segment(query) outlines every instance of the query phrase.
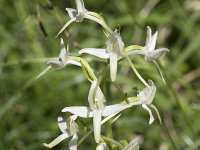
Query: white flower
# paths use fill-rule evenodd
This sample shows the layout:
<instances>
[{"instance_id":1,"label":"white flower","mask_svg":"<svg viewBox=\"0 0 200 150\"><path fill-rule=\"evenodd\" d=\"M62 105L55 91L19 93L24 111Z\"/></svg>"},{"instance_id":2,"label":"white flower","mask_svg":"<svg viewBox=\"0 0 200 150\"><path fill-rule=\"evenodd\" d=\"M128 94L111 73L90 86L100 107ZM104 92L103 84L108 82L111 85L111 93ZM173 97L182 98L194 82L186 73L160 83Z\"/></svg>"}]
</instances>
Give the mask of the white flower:
<instances>
[{"instance_id":1,"label":"white flower","mask_svg":"<svg viewBox=\"0 0 200 150\"><path fill-rule=\"evenodd\" d=\"M109 35L109 36L106 42L106 46L108 46L104 49L88 48L87 48L80 50L79 53L80 54L86 53L103 59L110 59L110 76L112 81L114 81L116 79L117 67L117 63L118 59L119 59L124 56L123 55L124 44L120 35L117 31L116 31Z\"/></svg>"},{"instance_id":2,"label":"white flower","mask_svg":"<svg viewBox=\"0 0 200 150\"><path fill-rule=\"evenodd\" d=\"M149 80L149 86L144 88L142 91L141 90L137 96L141 99L140 100L142 101L142 107L148 111L150 116L149 124L152 124L154 120L154 118L151 111L148 106L152 107L156 112L158 116L160 123L161 121L160 116L158 111L156 107L152 104L152 102L154 98L156 90L156 86L154 84L152 80Z\"/></svg>"},{"instance_id":3,"label":"white flower","mask_svg":"<svg viewBox=\"0 0 200 150\"><path fill-rule=\"evenodd\" d=\"M94 135L96 142L98 143L100 139L101 129L101 120L102 116L109 116L120 112L125 109L133 106L134 105L139 105L143 103L141 101L137 101L129 103L130 104L118 104L106 106L105 105L104 103L106 102L105 98L102 92L98 85L97 85L97 81L93 81L89 92L88 99L89 103L89 107L82 106L78 106L66 107L61 111L64 112L69 112L80 117L84 118L88 118L93 117Z\"/></svg>"},{"instance_id":4,"label":"white flower","mask_svg":"<svg viewBox=\"0 0 200 150\"><path fill-rule=\"evenodd\" d=\"M158 34L157 30L152 36L152 32L150 27L148 25L147 27L147 34L146 43L143 49L141 50L130 50L126 53L129 55L134 54L140 54L144 56L145 60L150 61L156 60L160 58L166 51L170 51L166 48L163 48L155 49L156 45L156 42Z\"/></svg>"},{"instance_id":5,"label":"white flower","mask_svg":"<svg viewBox=\"0 0 200 150\"><path fill-rule=\"evenodd\" d=\"M114 32L108 27L106 23L101 20L95 15L93 15L97 13L91 12L86 10L84 4L83 0L76 0L76 4L77 10L72 8L66 8L67 11L69 15L70 19L62 28L57 35L57 36L67 28L71 23L75 21L78 22L82 22L84 18L95 21L96 22L103 26L109 33L110 33Z\"/></svg>"},{"instance_id":6,"label":"white flower","mask_svg":"<svg viewBox=\"0 0 200 150\"><path fill-rule=\"evenodd\" d=\"M72 150L77 150L77 145L78 137L77 133L79 129L77 124L73 121L75 121L77 117L78 116L74 115L70 117L69 117L66 122L64 121L62 117L58 117L58 125L60 129L62 132L62 134L55 139L50 143L48 144L44 143L43 145L49 148L52 148L58 144L65 139L71 137L72 135L72 139L69 142L69 149Z\"/></svg>"},{"instance_id":7,"label":"white flower","mask_svg":"<svg viewBox=\"0 0 200 150\"><path fill-rule=\"evenodd\" d=\"M129 144L127 144L129 145L122 149L123 150L139 150L139 147L138 138L133 138Z\"/></svg>"},{"instance_id":8,"label":"white flower","mask_svg":"<svg viewBox=\"0 0 200 150\"><path fill-rule=\"evenodd\" d=\"M92 81L92 84L89 93L88 97L89 107L83 106L76 106L66 107L62 109L62 112L69 112L77 116L84 118L89 118L93 117L94 135L96 142L98 143L100 139L101 129L101 120L102 116L107 117L105 116L110 116L118 113L126 109L136 105L142 105L144 109L145 109L149 112L150 116L149 124L151 124L154 120L154 118L151 111L148 107L149 106L155 109L160 119L160 117L158 111L154 105L150 103L152 103L156 90L154 83L150 80L149 83L150 86L143 89L138 95L138 96L140 100L136 100L131 102L127 104L123 103L105 106L104 102L106 102L105 98L101 90L97 84L97 81ZM132 98L128 98L129 101Z\"/></svg>"},{"instance_id":9,"label":"white flower","mask_svg":"<svg viewBox=\"0 0 200 150\"><path fill-rule=\"evenodd\" d=\"M81 66L80 62L77 61L70 58L68 46L67 49L65 48L63 39L61 37L61 48L60 53L58 58L52 59L47 62L47 64L53 68L54 68L58 69L63 68L68 64L72 64L74 65Z\"/></svg>"}]
</instances>

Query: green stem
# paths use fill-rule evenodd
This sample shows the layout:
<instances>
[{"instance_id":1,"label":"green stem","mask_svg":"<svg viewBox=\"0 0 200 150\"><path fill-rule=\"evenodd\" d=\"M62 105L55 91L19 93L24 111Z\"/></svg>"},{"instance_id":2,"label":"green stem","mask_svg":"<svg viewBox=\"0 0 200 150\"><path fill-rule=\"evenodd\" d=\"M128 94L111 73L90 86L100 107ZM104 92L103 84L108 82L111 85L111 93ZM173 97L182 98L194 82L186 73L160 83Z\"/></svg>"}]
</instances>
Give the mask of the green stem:
<instances>
[{"instance_id":1,"label":"green stem","mask_svg":"<svg viewBox=\"0 0 200 150\"><path fill-rule=\"evenodd\" d=\"M107 141L114 144L115 145L116 145L121 149L125 148L124 147L122 144L108 137L101 135L102 138Z\"/></svg>"},{"instance_id":2,"label":"green stem","mask_svg":"<svg viewBox=\"0 0 200 150\"><path fill-rule=\"evenodd\" d=\"M126 54L125 56L126 58L131 67L136 75L141 81L145 86L149 87L148 83L147 83L139 73L135 67L134 66L130 59Z\"/></svg>"}]
</instances>

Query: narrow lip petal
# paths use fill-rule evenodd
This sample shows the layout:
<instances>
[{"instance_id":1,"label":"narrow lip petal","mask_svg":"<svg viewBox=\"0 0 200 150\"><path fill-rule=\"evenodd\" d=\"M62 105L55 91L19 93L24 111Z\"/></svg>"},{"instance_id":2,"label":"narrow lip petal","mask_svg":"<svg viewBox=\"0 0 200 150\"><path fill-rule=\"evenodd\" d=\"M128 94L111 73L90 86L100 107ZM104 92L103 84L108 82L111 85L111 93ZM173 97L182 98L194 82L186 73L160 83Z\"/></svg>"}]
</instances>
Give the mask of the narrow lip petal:
<instances>
[{"instance_id":1,"label":"narrow lip petal","mask_svg":"<svg viewBox=\"0 0 200 150\"><path fill-rule=\"evenodd\" d=\"M113 33L113 31L108 27L109 26L97 18L91 15L87 14L85 14L85 18L91 20L92 20L98 23L103 26L106 30L108 30L109 33Z\"/></svg>"},{"instance_id":2,"label":"narrow lip petal","mask_svg":"<svg viewBox=\"0 0 200 150\"><path fill-rule=\"evenodd\" d=\"M158 34L158 31L156 31L152 37L150 42L151 42L149 49L149 51L153 51L155 49L156 45L157 38Z\"/></svg>"},{"instance_id":3,"label":"narrow lip petal","mask_svg":"<svg viewBox=\"0 0 200 150\"><path fill-rule=\"evenodd\" d=\"M117 72L117 65L118 57L117 53L113 52L110 52L110 73L111 81L115 81Z\"/></svg>"},{"instance_id":4,"label":"narrow lip petal","mask_svg":"<svg viewBox=\"0 0 200 150\"><path fill-rule=\"evenodd\" d=\"M58 123L58 125L60 129L63 133L66 133L67 131L67 125L63 118L64 117L58 117L57 121Z\"/></svg>"},{"instance_id":5,"label":"narrow lip petal","mask_svg":"<svg viewBox=\"0 0 200 150\"><path fill-rule=\"evenodd\" d=\"M71 136L66 132L67 133L64 133L59 136L50 143L49 144L43 143L43 145L49 148L52 148L58 144L65 139Z\"/></svg>"},{"instance_id":6,"label":"narrow lip petal","mask_svg":"<svg viewBox=\"0 0 200 150\"><path fill-rule=\"evenodd\" d=\"M85 49L81 49L79 52L79 54L84 54L84 53L92 55L103 59L108 59L109 57L109 53L106 52L106 49L91 48L83 48Z\"/></svg>"},{"instance_id":7,"label":"narrow lip petal","mask_svg":"<svg viewBox=\"0 0 200 150\"><path fill-rule=\"evenodd\" d=\"M150 116L149 122L150 126L153 122L154 120L154 117L151 110L150 110L146 104L142 104L142 107L148 111Z\"/></svg>"},{"instance_id":8,"label":"narrow lip petal","mask_svg":"<svg viewBox=\"0 0 200 150\"><path fill-rule=\"evenodd\" d=\"M102 115L102 111L100 110L94 110L93 119L94 133L94 135L96 143L99 143L100 139L101 131L101 120L102 116L100 115Z\"/></svg>"},{"instance_id":9,"label":"narrow lip petal","mask_svg":"<svg viewBox=\"0 0 200 150\"><path fill-rule=\"evenodd\" d=\"M69 149L72 150L77 150L77 146L78 136L77 134L74 134L71 140L70 139L68 146L69 144Z\"/></svg>"},{"instance_id":10,"label":"narrow lip petal","mask_svg":"<svg viewBox=\"0 0 200 150\"><path fill-rule=\"evenodd\" d=\"M160 123L162 126L162 121L158 110L155 105L151 104L150 107L152 107L156 112Z\"/></svg>"},{"instance_id":11,"label":"narrow lip petal","mask_svg":"<svg viewBox=\"0 0 200 150\"><path fill-rule=\"evenodd\" d=\"M89 107L83 106L74 106L70 107L66 107L62 109L62 112L69 112L77 116L84 118L88 118L93 117L93 112Z\"/></svg>"}]
</instances>

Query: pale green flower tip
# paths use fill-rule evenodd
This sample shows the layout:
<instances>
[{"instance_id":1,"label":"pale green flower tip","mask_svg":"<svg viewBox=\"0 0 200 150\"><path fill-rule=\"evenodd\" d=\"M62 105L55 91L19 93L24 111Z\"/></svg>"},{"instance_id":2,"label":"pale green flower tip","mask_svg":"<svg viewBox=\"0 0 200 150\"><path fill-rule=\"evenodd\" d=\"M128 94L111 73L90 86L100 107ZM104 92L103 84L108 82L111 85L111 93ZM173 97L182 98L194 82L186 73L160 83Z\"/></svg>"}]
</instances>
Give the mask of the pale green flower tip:
<instances>
[{"instance_id":1,"label":"pale green flower tip","mask_svg":"<svg viewBox=\"0 0 200 150\"><path fill-rule=\"evenodd\" d=\"M62 47L64 45L64 41L61 37L60 39L60 43Z\"/></svg>"},{"instance_id":2,"label":"pale green flower tip","mask_svg":"<svg viewBox=\"0 0 200 150\"><path fill-rule=\"evenodd\" d=\"M98 146L96 148L96 150L109 150L108 145L107 147L106 143L102 143L98 144Z\"/></svg>"},{"instance_id":3,"label":"pale green flower tip","mask_svg":"<svg viewBox=\"0 0 200 150\"><path fill-rule=\"evenodd\" d=\"M100 136L95 136L95 142L98 143L100 142Z\"/></svg>"},{"instance_id":4,"label":"pale green flower tip","mask_svg":"<svg viewBox=\"0 0 200 150\"><path fill-rule=\"evenodd\" d=\"M113 83L116 79L116 76L117 75L113 74L111 76L111 80Z\"/></svg>"},{"instance_id":5,"label":"pale green flower tip","mask_svg":"<svg viewBox=\"0 0 200 150\"><path fill-rule=\"evenodd\" d=\"M150 116L149 124L151 125L154 121L155 120L153 116Z\"/></svg>"},{"instance_id":6,"label":"pale green flower tip","mask_svg":"<svg viewBox=\"0 0 200 150\"><path fill-rule=\"evenodd\" d=\"M44 146L50 148L54 148L49 144L43 143Z\"/></svg>"}]
</instances>

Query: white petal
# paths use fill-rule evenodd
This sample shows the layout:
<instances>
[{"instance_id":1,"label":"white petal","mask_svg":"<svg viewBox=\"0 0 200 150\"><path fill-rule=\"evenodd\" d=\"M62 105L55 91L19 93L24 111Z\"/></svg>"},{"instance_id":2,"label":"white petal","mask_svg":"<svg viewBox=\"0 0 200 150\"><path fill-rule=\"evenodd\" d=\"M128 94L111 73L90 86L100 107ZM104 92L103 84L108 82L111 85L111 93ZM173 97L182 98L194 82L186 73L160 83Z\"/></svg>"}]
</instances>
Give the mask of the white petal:
<instances>
[{"instance_id":1,"label":"white petal","mask_svg":"<svg viewBox=\"0 0 200 150\"><path fill-rule=\"evenodd\" d=\"M165 52L170 51L166 48L160 48L155 50L154 50L146 53L145 58L145 60L150 61L156 60L160 58Z\"/></svg>"},{"instance_id":2,"label":"white petal","mask_svg":"<svg viewBox=\"0 0 200 150\"><path fill-rule=\"evenodd\" d=\"M56 36L56 37L64 31L71 23L75 21L76 18L72 18L74 19L70 19L61 29Z\"/></svg>"},{"instance_id":3,"label":"white petal","mask_svg":"<svg viewBox=\"0 0 200 150\"><path fill-rule=\"evenodd\" d=\"M100 86L96 87L97 85L97 81L93 80L95 81L92 81L92 82L88 96L88 101L91 109L97 109L97 107L102 110L104 107L104 102L106 102L105 98L100 88L98 87ZM98 106L97 106L94 104L95 100L98 100ZM95 88L97 88L97 89L96 93L93 92L95 92ZM95 93L97 95L94 95Z\"/></svg>"},{"instance_id":4,"label":"white petal","mask_svg":"<svg viewBox=\"0 0 200 150\"><path fill-rule=\"evenodd\" d=\"M152 124L154 120L154 118L151 111L146 104L142 104L142 107L148 111L150 116L149 123L150 124Z\"/></svg>"},{"instance_id":5,"label":"white petal","mask_svg":"<svg viewBox=\"0 0 200 150\"><path fill-rule=\"evenodd\" d=\"M100 110L94 110L93 114L94 112L93 116L94 114L93 119L94 133L94 135L96 143L99 143L100 139L101 129L101 119L102 115L101 117L102 111Z\"/></svg>"},{"instance_id":6,"label":"white petal","mask_svg":"<svg viewBox=\"0 0 200 150\"><path fill-rule=\"evenodd\" d=\"M86 10L84 5L84 1L82 0L76 0L76 5L78 12L86 13L85 12Z\"/></svg>"},{"instance_id":7,"label":"white petal","mask_svg":"<svg viewBox=\"0 0 200 150\"><path fill-rule=\"evenodd\" d=\"M116 34L115 38L116 36L118 46L119 48L119 49L120 54L124 49L124 42L123 42L121 37L119 33L117 33L117 31L118 30L114 31L118 34Z\"/></svg>"},{"instance_id":8,"label":"white petal","mask_svg":"<svg viewBox=\"0 0 200 150\"><path fill-rule=\"evenodd\" d=\"M50 143L49 144L43 143L43 145L49 148L52 148L58 144L62 141L70 136L68 133L64 133L62 134L55 139Z\"/></svg>"},{"instance_id":9,"label":"white petal","mask_svg":"<svg viewBox=\"0 0 200 150\"><path fill-rule=\"evenodd\" d=\"M59 58L63 64L64 63L67 61L68 57L67 51L65 47L63 39L61 37L61 50L59 56Z\"/></svg>"},{"instance_id":10,"label":"white petal","mask_svg":"<svg viewBox=\"0 0 200 150\"><path fill-rule=\"evenodd\" d=\"M74 134L72 138L69 142L69 149L72 150L77 150L77 146L78 136L77 134Z\"/></svg>"},{"instance_id":11,"label":"white petal","mask_svg":"<svg viewBox=\"0 0 200 150\"><path fill-rule=\"evenodd\" d=\"M151 107L156 111L160 124L162 124L162 121L158 110L155 105L151 104L150 107Z\"/></svg>"},{"instance_id":12,"label":"white petal","mask_svg":"<svg viewBox=\"0 0 200 150\"><path fill-rule=\"evenodd\" d=\"M95 109L96 108L94 103L96 96L94 96L94 89L97 83L98 82L94 80L94 82L93 80L89 91L88 98L89 105L91 109Z\"/></svg>"},{"instance_id":13,"label":"white petal","mask_svg":"<svg viewBox=\"0 0 200 150\"><path fill-rule=\"evenodd\" d=\"M105 29L109 31L109 33L113 33L113 31L107 26L108 25L104 23L104 22L93 16L88 14L86 14L85 17L86 18L94 21L98 23L104 27Z\"/></svg>"},{"instance_id":14,"label":"white petal","mask_svg":"<svg viewBox=\"0 0 200 150\"><path fill-rule=\"evenodd\" d=\"M106 143L100 143L96 148L96 150L109 150L108 145L107 147Z\"/></svg>"},{"instance_id":15,"label":"white petal","mask_svg":"<svg viewBox=\"0 0 200 150\"><path fill-rule=\"evenodd\" d=\"M75 18L78 13L78 11L72 8L66 8L66 12L67 11L70 18L73 19Z\"/></svg>"},{"instance_id":16,"label":"white petal","mask_svg":"<svg viewBox=\"0 0 200 150\"><path fill-rule=\"evenodd\" d=\"M65 67L65 64L64 63L60 61L56 61L52 60L51 62L51 60L46 63L53 68L59 69Z\"/></svg>"},{"instance_id":17,"label":"white petal","mask_svg":"<svg viewBox=\"0 0 200 150\"><path fill-rule=\"evenodd\" d=\"M69 59L66 63L66 64L70 64L78 66L81 66L81 63L75 60Z\"/></svg>"},{"instance_id":18,"label":"white petal","mask_svg":"<svg viewBox=\"0 0 200 150\"><path fill-rule=\"evenodd\" d=\"M80 49L79 54L83 54L84 53L92 55L103 59L108 59L109 57L109 53L106 52L106 49L102 49L90 48L86 48L81 50Z\"/></svg>"},{"instance_id":19,"label":"white petal","mask_svg":"<svg viewBox=\"0 0 200 150\"><path fill-rule=\"evenodd\" d=\"M117 72L117 63L118 57L117 53L113 52L110 52L110 73L111 81L115 81Z\"/></svg>"},{"instance_id":20,"label":"white petal","mask_svg":"<svg viewBox=\"0 0 200 150\"><path fill-rule=\"evenodd\" d=\"M75 115L80 117L85 118L93 117L93 112L89 107L81 106L74 106L70 107L66 107L62 109L62 112L69 112Z\"/></svg>"},{"instance_id":21,"label":"white petal","mask_svg":"<svg viewBox=\"0 0 200 150\"><path fill-rule=\"evenodd\" d=\"M63 133L67 132L67 126L66 121L64 121L62 117L58 117L57 121L58 123L58 125L60 129Z\"/></svg>"},{"instance_id":22,"label":"white petal","mask_svg":"<svg viewBox=\"0 0 200 150\"><path fill-rule=\"evenodd\" d=\"M132 102L128 104L117 104L106 106L105 107L103 111L102 116L107 116L118 113L122 111L135 105L139 105L143 102L139 101L135 101L133 102Z\"/></svg>"},{"instance_id":23,"label":"white petal","mask_svg":"<svg viewBox=\"0 0 200 150\"><path fill-rule=\"evenodd\" d=\"M147 28L147 35L145 47L146 49L150 49L149 48L151 44L151 40L152 38L151 35L152 37L151 29L148 25Z\"/></svg>"},{"instance_id":24,"label":"white petal","mask_svg":"<svg viewBox=\"0 0 200 150\"><path fill-rule=\"evenodd\" d=\"M153 51L155 49L157 38L158 32L156 31L152 37L151 39L151 43L149 49L149 51Z\"/></svg>"},{"instance_id":25,"label":"white petal","mask_svg":"<svg viewBox=\"0 0 200 150\"><path fill-rule=\"evenodd\" d=\"M150 105L152 102L154 98L156 90L156 86L154 84L152 80L149 80L149 87L146 87L140 92L139 93L137 96L142 100L140 101L144 101L142 102L148 105Z\"/></svg>"}]
</instances>

